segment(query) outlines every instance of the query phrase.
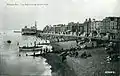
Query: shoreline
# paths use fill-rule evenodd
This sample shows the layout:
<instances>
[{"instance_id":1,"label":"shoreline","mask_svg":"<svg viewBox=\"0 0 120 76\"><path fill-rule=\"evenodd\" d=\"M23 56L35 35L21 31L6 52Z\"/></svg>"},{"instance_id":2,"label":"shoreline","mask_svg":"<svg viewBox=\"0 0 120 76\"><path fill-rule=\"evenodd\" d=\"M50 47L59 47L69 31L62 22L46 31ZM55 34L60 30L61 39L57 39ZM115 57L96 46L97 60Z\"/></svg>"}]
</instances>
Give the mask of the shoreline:
<instances>
[{"instance_id":1,"label":"shoreline","mask_svg":"<svg viewBox=\"0 0 120 76\"><path fill-rule=\"evenodd\" d=\"M62 62L62 57L55 53L47 53L49 54L40 55L44 58L45 58L47 63L52 66L51 68L52 72L52 76L77 76L74 70L73 69L72 67L71 69L71 65L70 67L66 61ZM62 43L64 42L57 42L55 43L50 43L51 46L54 47L54 51L60 51L60 50L69 48L70 47L65 47L67 46L66 43L69 43L67 42ZM70 41L68 42L72 44L73 42L75 45L75 41ZM64 46L65 44L66 46Z\"/></svg>"},{"instance_id":2,"label":"shoreline","mask_svg":"<svg viewBox=\"0 0 120 76\"><path fill-rule=\"evenodd\" d=\"M120 75L119 72L120 71L116 69L119 69L115 67L118 67L119 63L119 61L117 62L113 62L109 63L108 64L106 60L108 55L106 53L104 47L96 47L98 48L84 49L78 50L78 54L79 53L77 58L73 57L69 57L68 55L64 63L61 63L58 65L62 67L60 68L64 68L62 70L56 71L55 72L55 68L58 67L54 64L58 63L57 64L62 60L59 58L57 59L55 55L55 59L53 55L53 59L51 56L44 57L47 59L48 64L50 64L53 68L54 66L53 74L52 72L53 76L61 75L59 76L69 76L70 76L70 75L71 74L71 75L72 76L98 76L98 75L100 76L111 75L115 76ZM76 47L76 43L77 45L76 41L68 41L66 42L60 42L50 43L51 46L54 47L54 51L59 51L63 49L64 49L64 50L72 47ZM85 59L81 58L80 59L80 55L85 51L86 51L92 55L92 56ZM68 74L64 75L64 74L63 70L68 68L69 66L68 72L70 72L71 72L71 69L75 75L72 75L71 73L70 74L67 75ZM115 74L106 74L105 72L110 70L111 72L111 70L115 72ZM60 65L64 64L64 66L62 66ZM51 60L48 58L51 57ZM58 54L53 54L56 55Z\"/></svg>"},{"instance_id":3,"label":"shoreline","mask_svg":"<svg viewBox=\"0 0 120 76\"><path fill-rule=\"evenodd\" d=\"M62 62L60 55L59 57L58 54L54 54L50 53L51 54L42 55L42 58L43 56L46 60L47 58L46 62L53 67L51 67L52 72L52 76L77 76L75 73L73 69L71 69L71 68L66 62Z\"/></svg>"},{"instance_id":4,"label":"shoreline","mask_svg":"<svg viewBox=\"0 0 120 76\"><path fill-rule=\"evenodd\" d=\"M104 47L97 47L99 48L87 49L78 50L78 54L79 53L77 58L75 57L71 57L67 56L67 57L64 63L65 63L64 68L65 69L67 69L69 66L68 72L72 71L69 69L73 69L72 70L75 75L73 75L71 73L69 74L69 75L65 75L66 76L70 76L70 75L73 76L98 76L98 75L100 76L111 75L115 76L120 75L118 68L117 68L119 64L119 60L118 62L114 62L108 63L106 60L108 55L106 53L104 49ZM71 47L75 47L76 42L74 41L70 41L68 42L59 42L55 44L52 44L51 46L55 45L54 46L56 50L57 50L70 48L72 43L72 45L75 45ZM91 54L92 56L85 59L84 58L80 58L80 55L85 51ZM111 70L115 72L114 74L107 74L104 72ZM61 59L58 59L58 63L60 60ZM53 60L56 60L54 57ZM45 58L48 60L50 59ZM61 75L61 76L65 76L63 75ZM53 65L54 67L54 62ZM52 63L52 60L51 61ZM48 63L49 65L49 62Z\"/></svg>"}]
</instances>

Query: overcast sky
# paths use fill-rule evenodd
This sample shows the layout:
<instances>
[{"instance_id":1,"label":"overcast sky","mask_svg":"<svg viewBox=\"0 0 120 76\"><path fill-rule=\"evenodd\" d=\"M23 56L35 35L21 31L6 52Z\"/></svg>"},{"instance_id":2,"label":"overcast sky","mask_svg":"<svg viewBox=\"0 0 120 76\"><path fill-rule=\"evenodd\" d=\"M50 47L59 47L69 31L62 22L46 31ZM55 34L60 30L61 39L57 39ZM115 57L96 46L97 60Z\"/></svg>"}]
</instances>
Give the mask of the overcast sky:
<instances>
[{"instance_id":1,"label":"overcast sky","mask_svg":"<svg viewBox=\"0 0 120 76\"><path fill-rule=\"evenodd\" d=\"M0 20L0 29L14 29L14 30L18 29L18 30L25 26L25 25L30 26L34 25L34 22L37 21L37 24L39 29L43 29L46 25L61 24L59 23L67 24L67 23L72 21L75 22L81 22L81 23L87 18L95 18L96 20L100 20L108 16L120 16L120 0L0 0ZM40 5L36 6L32 5L24 6L20 4L26 4L24 3L31 4L49 4L47 5ZM8 4L13 4L15 3L20 5L10 5Z\"/></svg>"}]
</instances>

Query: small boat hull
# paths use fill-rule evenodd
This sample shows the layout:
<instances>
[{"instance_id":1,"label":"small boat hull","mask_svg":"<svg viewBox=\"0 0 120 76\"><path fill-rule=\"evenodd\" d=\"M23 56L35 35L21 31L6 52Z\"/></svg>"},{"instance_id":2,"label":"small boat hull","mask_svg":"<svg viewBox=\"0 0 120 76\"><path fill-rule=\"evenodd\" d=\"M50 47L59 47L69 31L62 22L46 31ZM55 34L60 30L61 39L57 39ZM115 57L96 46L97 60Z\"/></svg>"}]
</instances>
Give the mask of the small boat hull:
<instances>
[{"instance_id":1,"label":"small boat hull","mask_svg":"<svg viewBox=\"0 0 120 76\"><path fill-rule=\"evenodd\" d=\"M40 47L19 47L19 51L21 52L22 51L41 51L42 50L42 46L38 46Z\"/></svg>"}]
</instances>

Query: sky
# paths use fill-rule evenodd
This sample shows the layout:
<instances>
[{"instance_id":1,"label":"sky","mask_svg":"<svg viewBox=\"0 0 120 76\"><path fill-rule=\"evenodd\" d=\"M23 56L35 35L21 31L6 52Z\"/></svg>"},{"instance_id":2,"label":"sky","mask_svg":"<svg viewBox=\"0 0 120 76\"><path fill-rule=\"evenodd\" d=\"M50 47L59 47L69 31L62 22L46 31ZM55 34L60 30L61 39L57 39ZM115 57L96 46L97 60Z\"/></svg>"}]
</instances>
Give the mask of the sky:
<instances>
[{"instance_id":1,"label":"sky","mask_svg":"<svg viewBox=\"0 0 120 76\"><path fill-rule=\"evenodd\" d=\"M27 25L29 27L33 25L34 25L35 21L37 21L37 25L38 29L42 29L41 30L47 25L62 24L66 24L70 22L78 22L82 23L84 22L86 18L94 18L97 20L101 20L106 17L111 16L120 16L120 0L0 0L0 29L2 30L6 29L19 30L25 26ZM32 4L38 4L37 6L33 5L29 5ZM30 4L28 5L22 5L24 4ZM13 5L16 3L18 5Z\"/></svg>"}]
</instances>

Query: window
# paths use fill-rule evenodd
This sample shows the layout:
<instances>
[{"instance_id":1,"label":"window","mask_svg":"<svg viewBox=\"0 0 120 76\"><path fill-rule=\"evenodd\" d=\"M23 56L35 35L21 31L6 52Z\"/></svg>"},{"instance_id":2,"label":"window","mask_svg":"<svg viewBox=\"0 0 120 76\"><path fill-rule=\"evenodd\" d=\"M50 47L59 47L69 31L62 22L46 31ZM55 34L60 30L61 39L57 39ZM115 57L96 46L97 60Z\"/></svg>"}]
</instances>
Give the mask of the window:
<instances>
[{"instance_id":1,"label":"window","mask_svg":"<svg viewBox=\"0 0 120 76\"><path fill-rule=\"evenodd\" d=\"M114 26L111 28L114 29Z\"/></svg>"}]
</instances>

